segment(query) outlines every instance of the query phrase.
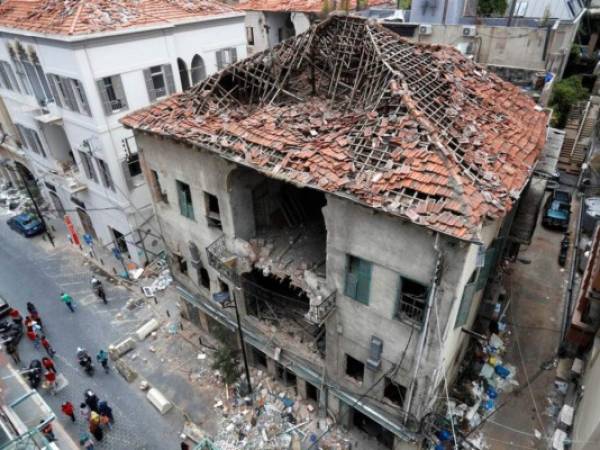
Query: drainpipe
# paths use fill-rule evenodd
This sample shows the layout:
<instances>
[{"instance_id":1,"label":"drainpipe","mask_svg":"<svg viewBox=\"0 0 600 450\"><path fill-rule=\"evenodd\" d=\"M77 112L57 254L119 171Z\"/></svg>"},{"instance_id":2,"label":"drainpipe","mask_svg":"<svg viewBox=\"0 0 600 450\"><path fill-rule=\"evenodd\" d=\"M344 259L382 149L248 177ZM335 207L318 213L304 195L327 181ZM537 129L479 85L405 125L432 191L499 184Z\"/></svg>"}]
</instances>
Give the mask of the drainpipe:
<instances>
[{"instance_id":1,"label":"drainpipe","mask_svg":"<svg viewBox=\"0 0 600 450\"><path fill-rule=\"evenodd\" d=\"M416 382L420 367L426 340L432 306L434 300L436 295L439 281L439 270L442 260L442 254L439 248L439 233L436 233L434 248L437 254L436 263L432 286L430 290L427 302L427 307L424 321L418 345L414 368L408 392L408 400L405 406L406 417L408 417L411 407L413 399Z\"/></svg>"}]
</instances>

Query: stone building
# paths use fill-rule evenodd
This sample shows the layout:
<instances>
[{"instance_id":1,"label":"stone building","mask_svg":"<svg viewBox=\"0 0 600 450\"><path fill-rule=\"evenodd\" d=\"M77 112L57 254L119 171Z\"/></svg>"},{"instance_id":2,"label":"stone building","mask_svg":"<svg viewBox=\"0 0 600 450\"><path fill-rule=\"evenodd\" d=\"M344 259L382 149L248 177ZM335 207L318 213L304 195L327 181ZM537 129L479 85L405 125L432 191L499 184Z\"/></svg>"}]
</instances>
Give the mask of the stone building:
<instances>
[{"instance_id":1,"label":"stone building","mask_svg":"<svg viewBox=\"0 0 600 450\"><path fill-rule=\"evenodd\" d=\"M31 1L7 0L0 5L0 93L9 117L16 127L6 131L10 142L19 146L47 202L58 217L69 215L81 236L87 234L95 245L113 247L136 264L143 264L150 253L160 251L159 241L151 237L143 244L154 216L150 196L142 174L136 146L131 132L124 129L118 120L126 113L187 88L234 61L245 56L244 14L216 1L190 2L159 0L136 1L126 0L61 1L41 0Z\"/></svg>"},{"instance_id":2,"label":"stone building","mask_svg":"<svg viewBox=\"0 0 600 450\"><path fill-rule=\"evenodd\" d=\"M510 225L510 217L545 142L547 115L517 88L471 62L452 48L411 44L385 28L357 17L334 16L265 54L254 55L218 73L191 90L125 116L121 123L134 131L158 219L168 247L185 314L206 331L236 330L235 315L225 306L235 299L241 312L245 343L253 361L336 415L339 421L377 436L389 448L410 448L417 439L419 424L455 370L468 335L460 331L471 326L485 286Z\"/></svg>"}]
</instances>

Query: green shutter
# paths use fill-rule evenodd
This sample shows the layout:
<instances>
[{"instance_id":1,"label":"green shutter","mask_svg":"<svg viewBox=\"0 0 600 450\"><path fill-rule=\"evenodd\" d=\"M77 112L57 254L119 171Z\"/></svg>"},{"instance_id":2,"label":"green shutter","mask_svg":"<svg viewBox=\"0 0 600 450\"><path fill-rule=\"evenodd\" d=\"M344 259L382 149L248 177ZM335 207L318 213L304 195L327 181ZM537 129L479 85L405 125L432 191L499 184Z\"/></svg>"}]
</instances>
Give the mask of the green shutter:
<instances>
[{"instance_id":1,"label":"green shutter","mask_svg":"<svg viewBox=\"0 0 600 450\"><path fill-rule=\"evenodd\" d=\"M356 257L349 256L348 266L345 283L345 295L354 299L366 305L369 305L370 284L372 267L371 263Z\"/></svg>"},{"instance_id":2,"label":"green shutter","mask_svg":"<svg viewBox=\"0 0 600 450\"><path fill-rule=\"evenodd\" d=\"M471 308L474 295L477 290L477 281L472 283L468 283L464 288L460 306L457 315L454 327L455 329L465 324L468 318Z\"/></svg>"},{"instance_id":3,"label":"green shutter","mask_svg":"<svg viewBox=\"0 0 600 450\"><path fill-rule=\"evenodd\" d=\"M477 280L476 287L476 291L482 289L486 286L488 278L493 268L495 267L497 258L498 250L498 244L496 240L487 248L485 253L484 264L480 271L479 276Z\"/></svg>"}]
</instances>

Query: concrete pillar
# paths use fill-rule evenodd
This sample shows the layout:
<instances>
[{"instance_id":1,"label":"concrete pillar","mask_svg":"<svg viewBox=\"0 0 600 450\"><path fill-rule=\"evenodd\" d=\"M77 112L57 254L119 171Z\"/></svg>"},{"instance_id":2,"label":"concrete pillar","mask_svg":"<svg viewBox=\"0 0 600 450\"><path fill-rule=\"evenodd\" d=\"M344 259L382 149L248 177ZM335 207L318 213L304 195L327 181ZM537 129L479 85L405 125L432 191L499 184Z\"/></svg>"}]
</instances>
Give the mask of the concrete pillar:
<instances>
[{"instance_id":1,"label":"concrete pillar","mask_svg":"<svg viewBox=\"0 0 600 450\"><path fill-rule=\"evenodd\" d=\"M297 392L300 397L305 400L307 399L306 386L306 382L303 378L297 377Z\"/></svg>"},{"instance_id":2,"label":"concrete pillar","mask_svg":"<svg viewBox=\"0 0 600 450\"><path fill-rule=\"evenodd\" d=\"M340 425L348 430L352 428L353 418L353 412L351 407L347 404L340 400L339 406L339 410L337 420Z\"/></svg>"},{"instance_id":3,"label":"concrete pillar","mask_svg":"<svg viewBox=\"0 0 600 450\"><path fill-rule=\"evenodd\" d=\"M277 377L277 367L276 362L273 358L267 357L267 372L271 377L276 379Z\"/></svg>"}]
</instances>

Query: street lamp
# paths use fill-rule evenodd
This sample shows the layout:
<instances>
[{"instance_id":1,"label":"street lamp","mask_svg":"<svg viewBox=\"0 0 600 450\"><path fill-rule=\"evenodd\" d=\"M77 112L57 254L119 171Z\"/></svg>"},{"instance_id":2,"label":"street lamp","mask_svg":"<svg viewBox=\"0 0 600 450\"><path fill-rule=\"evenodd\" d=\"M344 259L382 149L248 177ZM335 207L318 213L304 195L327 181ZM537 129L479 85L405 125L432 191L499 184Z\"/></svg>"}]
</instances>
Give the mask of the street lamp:
<instances>
[{"instance_id":1,"label":"street lamp","mask_svg":"<svg viewBox=\"0 0 600 450\"><path fill-rule=\"evenodd\" d=\"M241 344L243 360L244 364L249 396L253 402L253 393L247 357L244 338L241 323L238 306L235 294L227 292L223 292L218 294L213 295L213 299L224 309L227 308L231 308L235 309L235 312L237 324L238 336ZM236 286L235 290L240 290ZM230 302L227 300L233 300Z\"/></svg>"}]
</instances>

